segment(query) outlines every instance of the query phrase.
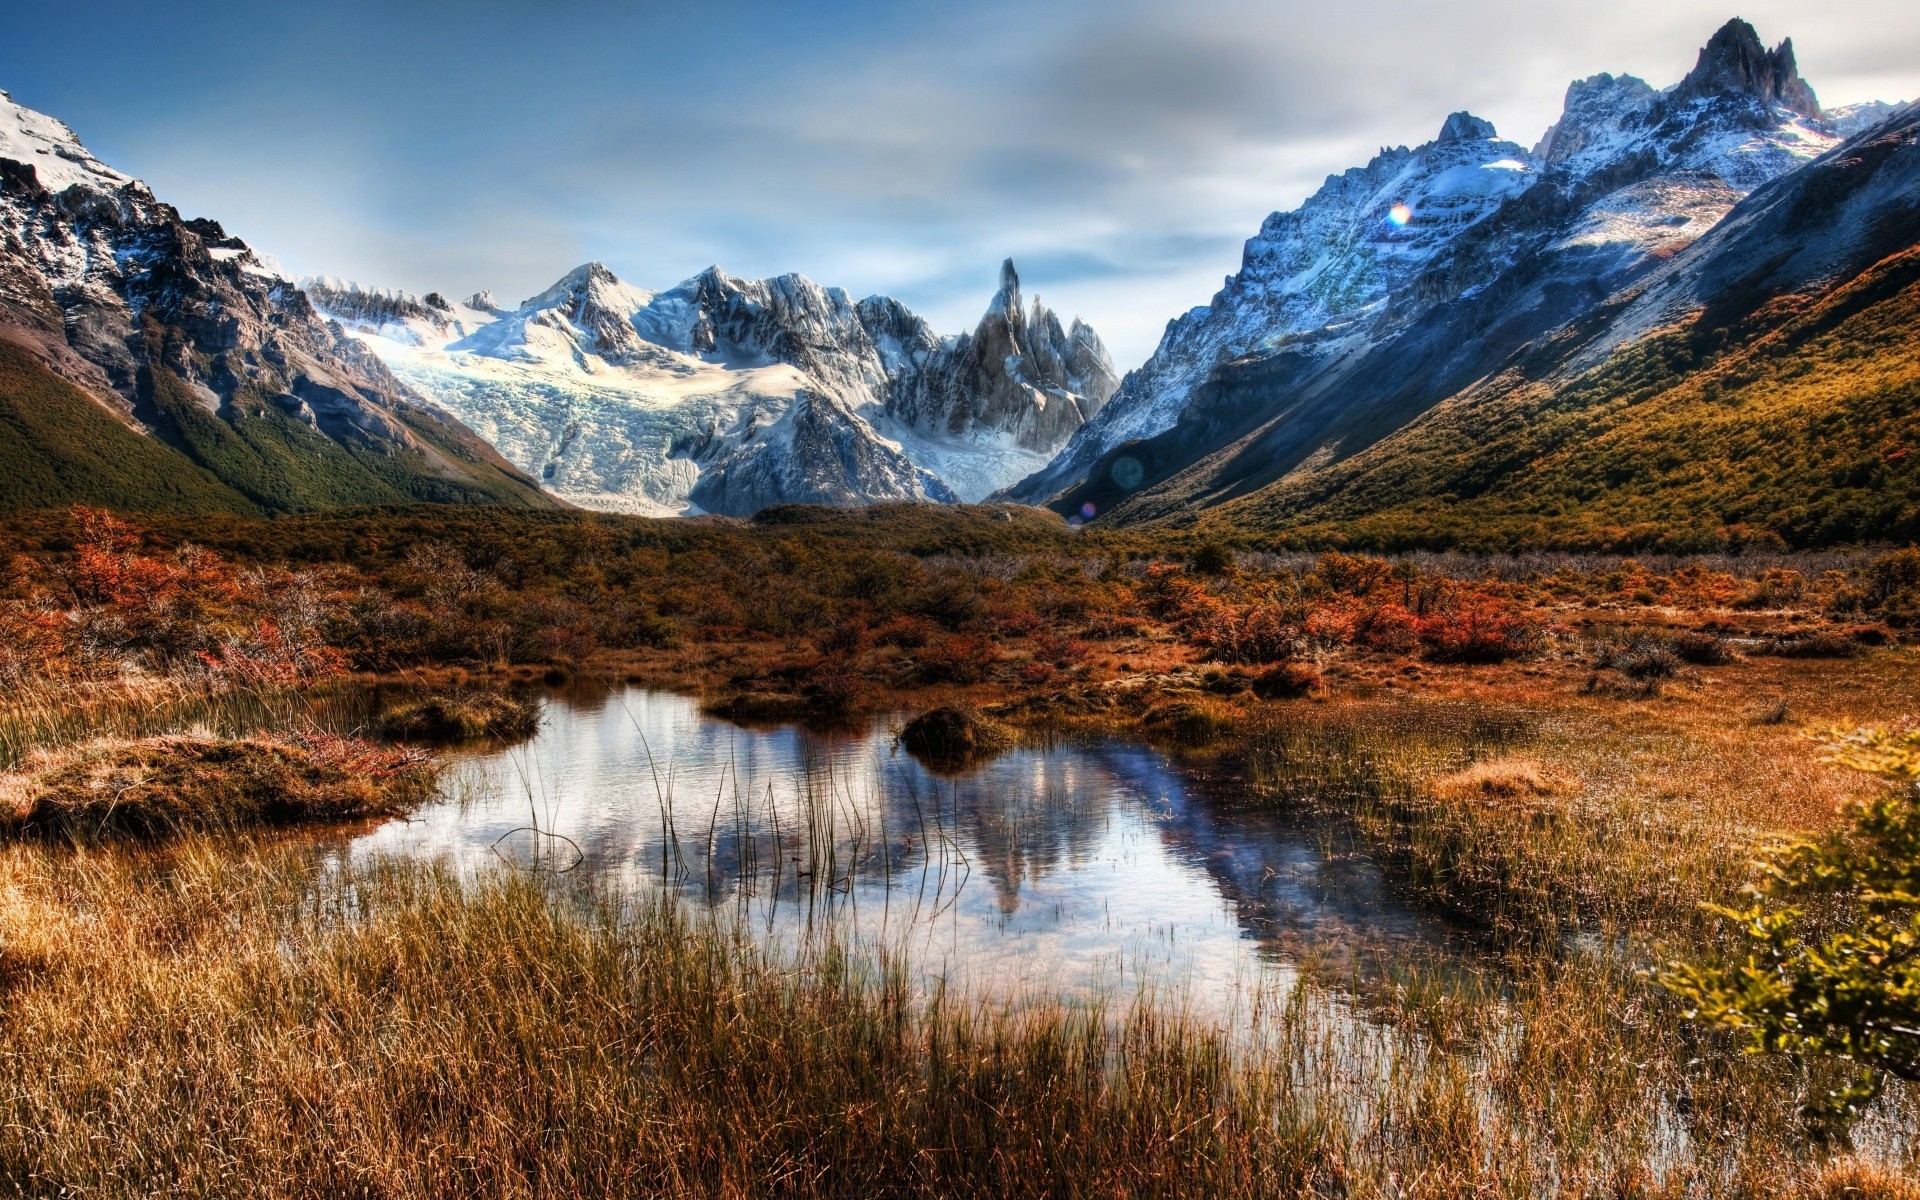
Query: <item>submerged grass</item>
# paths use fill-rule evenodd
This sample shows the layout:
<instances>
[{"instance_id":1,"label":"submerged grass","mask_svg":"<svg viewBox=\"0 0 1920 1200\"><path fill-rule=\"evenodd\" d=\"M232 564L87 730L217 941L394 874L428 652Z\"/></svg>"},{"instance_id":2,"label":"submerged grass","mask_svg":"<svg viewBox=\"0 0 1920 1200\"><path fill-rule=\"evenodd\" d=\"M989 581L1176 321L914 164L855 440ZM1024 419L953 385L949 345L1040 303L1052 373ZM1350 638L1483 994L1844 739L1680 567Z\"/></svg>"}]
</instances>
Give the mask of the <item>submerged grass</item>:
<instances>
[{"instance_id":1,"label":"submerged grass","mask_svg":"<svg viewBox=\"0 0 1920 1200\"><path fill-rule=\"evenodd\" d=\"M1408 1008L1454 1030L1360 1022L1305 986L1266 1006L1251 1038L1234 1038L1146 999L1124 1014L1036 999L1023 1003L918 992L902 962L830 939L780 951L662 899L625 904L549 877L501 872L465 880L420 863L326 869L297 854L188 841L165 855L0 849L0 972L8 1018L0 1024L0 1179L17 1194L236 1196L1209 1196L1213 1197L1754 1196L1904 1195L1896 1164L1823 1156L1794 1136L1794 1079L1776 1062L1671 1052L1669 1028L1592 977L1546 970L1517 980L1507 1001L1464 1010L1409 993Z\"/></svg>"}]
</instances>

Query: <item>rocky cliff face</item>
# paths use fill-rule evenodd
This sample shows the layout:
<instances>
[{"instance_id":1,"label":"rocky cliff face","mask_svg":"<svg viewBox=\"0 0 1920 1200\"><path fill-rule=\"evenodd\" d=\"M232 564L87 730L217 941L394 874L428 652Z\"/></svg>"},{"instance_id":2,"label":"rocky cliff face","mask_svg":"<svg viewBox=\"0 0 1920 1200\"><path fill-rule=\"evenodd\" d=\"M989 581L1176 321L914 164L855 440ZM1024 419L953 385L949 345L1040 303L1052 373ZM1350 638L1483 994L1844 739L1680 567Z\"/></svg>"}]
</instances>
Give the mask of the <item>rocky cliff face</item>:
<instances>
[{"instance_id":1,"label":"rocky cliff face","mask_svg":"<svg viewBox=\"0 0 1920 1200\"><path fill-rule=\"evenodd\" d=\"M1245 247L1240 271L1229 278L1211 303L1171 321L1160 345L1145 365L1129 373L1110 402L1074 436L1058 459L1011 491L1014 497L1038 503L1075 484L1103 454L1124 443L1153 436L1171 427L1216 365L1309 334L1331 342L1362 335L1357 323L1371 317L1451 240L1531 184L1537 170L1524 147L1498 138L1489 124L1465 113L1450 115L1437 138L1416 148L1386 148L1365 166L1332 177L1296 211L1271 214Z\"/></svg>"},{"instance_id":2,"label":"rocky cliff face","mask_svg":"<svg viewBox=\"0 0 1920 1200\"><path fill-rule=\"evenodd\" d=\"M1023 450L1051 455L1109 399L1119 383L1110 357L1094 330L1075 318L1070 330L1036 297L1029 311L1023 304L1018 272L1010 259L1002 265L1001 286L975 331L927 352L918 370L901 369L889 394L887 410L895 419L927 435L946 438L1004 437Z\"/></svg>"},{"instance_id":3,"label":"rocky cliff face","mask_svg":"<svg viewBox=\"0 0 1920 1200\"><path fill-rule=\"evenodd\" d=\"M1073 511L1089 503L1122 519L1219 502L1263 485L1311 458L1350 453L1383 436L1496 367L1518 347L1550 333L1661 265L1716 225L1745 194L1817 158L1841 139L1795 71L1790 44L1768 52L1747 23L1735 20L1716 34L1682 83L1662 93L1634 78L1599 75L1570 85L1562 116L1531 152L1494 138L1486 123L1456 113L1435 140L1414 150L1385 151L1365 168L1336 177L1296 212L1273 215L1249 246L1241 270L1211 304L1172 322L1158 350L1048 468L1013 489L1013 495Z\"/></svg>"},{"instance_id":4,"label":"rocky cliff face","mask_svg":"<svg viewBox=\"0 0 1920 1200\"><path fill-rule=\"evenodd\" d=\"M405 388L372 356L317 315L304 293L213 220L185 220L141 183L98 162L65 126L0 96L0 335L32 348L49 367L208 470L264 510L403 500L544 502L535 486L456 421Z\"/></svg>"},{"instance_id":5,"label":"rocky cliff face","mask_svg":"<svg viewBox=\"0 0 1920 1200\"><path fill-rule=\"evenodd\" d=\"M424 299L361 300L368 293L336 285L314 296L411 383L451 407L557 492L576 502L646 512L693 510L739 514L777 503L977 499L1042 465L1114 389L1115 373L1097 334L1077 320L1067 328L1041 303L1025 308L1012 263L978 330L943 339L907 307L886 296L860 300L797 275L745 281L715 267L659 294L628 286L596 262L577 269L512 312L500 314L487 296L442 313Z\"/></svg>"}]
</instances>

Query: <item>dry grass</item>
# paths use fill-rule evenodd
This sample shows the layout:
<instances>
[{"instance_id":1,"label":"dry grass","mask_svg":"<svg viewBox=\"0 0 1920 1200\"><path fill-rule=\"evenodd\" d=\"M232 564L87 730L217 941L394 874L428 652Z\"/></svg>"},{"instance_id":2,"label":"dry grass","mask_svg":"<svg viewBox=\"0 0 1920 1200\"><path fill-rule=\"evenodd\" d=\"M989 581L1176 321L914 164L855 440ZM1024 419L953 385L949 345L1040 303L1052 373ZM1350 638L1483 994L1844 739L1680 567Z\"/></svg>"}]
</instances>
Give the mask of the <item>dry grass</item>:
<instances>
[{"instance_id":1,"label":"dry grass","mask_svg":"<svg viewBox=\"0 0 1920 1200\"><path fill-rule=\"evenodd\" d=\"M501 873L465 883L423 865L381 865L327 873L297 855L187 842L169 854L55 854L31 846L0 850L0 980L8 991L0 1038L0 1177L20 1194L232 1196L1311 1196L1406 1200L1461 1196L1832 1197L1903 1168L1880 1158L1829 1164L1795 1137L1795 1073L1689 1043L1614 968L1596 964L1518 974L1504 998L1448 1005L1439 989L1405 988L1391 1025L1357 1024L1311 987L1271 1003L1251 1037L1239 1041L1146 1002L1123 1017L1042 1001L1019 1005L916 993L899 964L829 940L781 954L667 905L620 906L539 877Z\"/></svg>"},{"instance_id":2,"label":"dry grass","mask_svg":"<svg viewBox=\"0 0 1920 1200\"><path fill-rule=\"evenodd\" d=\"M12 836L84 841L121 837L159 839L194 830L216 830L393 815L413 807L429 796L436 771L427 755L328 735L310 734L295 739L174 736L139 739L100 739L67 749L34 752L19 770L0 776L0 831Z\"/></svg>"},{"instance_id":3,"label":"dry grass","mask_svg":"<svg viewBox=\"0 0 1920 1200\"><path fill-rule=\"evenodd\" d=\"M1504 758L1495 760L1476 762L1461 770L1437 777L1428 783L1428 791L1437 799L1450 802L1478 800L1484 801L1523 800L1561 795L1569 790L1568 782L1534 760L1525 758Z\"/></svg>"},{"instance_id":4,"label":"dry grass","mask_svg":"<svg viewBox=\"0 0 1920 1200\"><path fill-rule=\"evenodd\" d=\"M496 692L464 690L404 701L387 709L381 716L381 731L389 737L414 741L457 742L489 738L510 739L531 736L538 728L540 712L537 702Z\"/></svg>"}]
</instances>

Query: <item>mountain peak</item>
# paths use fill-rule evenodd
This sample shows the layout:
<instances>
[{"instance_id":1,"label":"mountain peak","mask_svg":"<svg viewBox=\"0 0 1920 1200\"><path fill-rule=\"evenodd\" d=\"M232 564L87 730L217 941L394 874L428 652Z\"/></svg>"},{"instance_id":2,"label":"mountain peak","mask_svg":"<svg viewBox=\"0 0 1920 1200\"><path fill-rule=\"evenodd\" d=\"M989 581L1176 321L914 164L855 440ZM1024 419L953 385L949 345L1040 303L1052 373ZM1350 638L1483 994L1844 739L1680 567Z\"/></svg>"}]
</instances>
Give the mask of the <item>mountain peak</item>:
<instances>
[{"instance_id":1,"label":"mountain peak","mask_svg":"<svg viewBox=\"0 0 1920 1200\"><path fill-rule=\"evenodd\" d=\"M1019 278L1014 260L1010 257L1004 260L1001 268L999 288L991 302L989 313L1001 313L1011 322L1017 324L1022 321L1022 299Z\"/></svg>"},{"instance_id":2,"label":"mountain peak","mask_svg":"<svg viewBox=\"0 0 1920 1200\"><path fill-rule=\"evenodd\" d=\"M620 309L630 313L651 299L651 293L627 285L602 263L596 260L574 268L543 292L523 303L522 308L570 307L577 310L582 303Z\"/></svg>"},{"instance_id":3,"label":"mountain peak","mask_svg":"<svg viewBox=\"0 0 1920 1200\"><path fill-rule=\"evenodd\" d=\"M1682 100L1726 94L1748 95L1769 106L1778 105L1805 117L1818 118L1822 112L1812 90L1799 75L1790 37L1768 52L1753 26L1737 16L1721 27L1700 52L1695 68L1674 90L1674 98Z\"/></svg>"},{"instance_id":4,"label":"mountain peak","mask_svg":"<svg viewBox=\"0 0 1920 1200\"><path fill-rule=\"evenodd\" d=\"M1460 142L1484 140L1496 137L1497 133L1492 123L1463 110L1449 114L1436 140L1442 145Z\"/></svg>"},{"instance_id":5,"label":"mountain peak","mask_svg":"<svg viewBox=\"0 0 1920 1200\"><path fill-rule=\"evenodd\" d=\"M56 193L76 183L110 191L132 181L132 177L107 167L89 152L70 127L62 121L16 103L8 93L0 92L0 159L10 159L32 167L41 186Z\"/></svg>"}]
</instances>

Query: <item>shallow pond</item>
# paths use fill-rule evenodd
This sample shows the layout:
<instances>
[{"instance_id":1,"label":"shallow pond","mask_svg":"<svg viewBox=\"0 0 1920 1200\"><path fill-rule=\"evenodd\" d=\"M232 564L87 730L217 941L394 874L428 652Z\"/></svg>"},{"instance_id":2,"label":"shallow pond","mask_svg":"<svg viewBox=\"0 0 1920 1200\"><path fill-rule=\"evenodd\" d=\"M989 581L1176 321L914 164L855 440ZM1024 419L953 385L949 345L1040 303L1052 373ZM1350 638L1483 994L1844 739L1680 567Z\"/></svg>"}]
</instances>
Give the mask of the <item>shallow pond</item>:
<instances>
[{"instance_id":1,"label":"shallow pond","mask_svg":"<svg viewBox=\"0 0 1920 1200\"><path fill-rule=\"evenodd\" d=\"M626 887L673 887L697 903L733 909L748 926L788 940L827 926L904 954L918 973L971 989L1009 985L1057 993L1130 994L1143 982L1206 1010L1232 1009L1310 964L1341 978L1445 954L1449 928L1395 893L1385 873L1326 829L1240 800L1234 781L1182 765L1148 747L1116 740L1027 745L960 772L938 773L899 748L887 718L835 733L789 726L749 728L702 714L692 699L657 691L580 689L548 695L538 735L517 745L456 751L438 802L335 847L348 858L395 854L443 858L469 868L505 861L520 869L570 872Z\"/></svg>"}]
</instances>

